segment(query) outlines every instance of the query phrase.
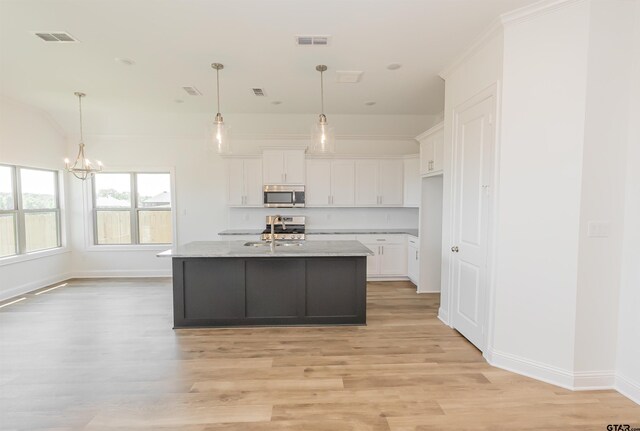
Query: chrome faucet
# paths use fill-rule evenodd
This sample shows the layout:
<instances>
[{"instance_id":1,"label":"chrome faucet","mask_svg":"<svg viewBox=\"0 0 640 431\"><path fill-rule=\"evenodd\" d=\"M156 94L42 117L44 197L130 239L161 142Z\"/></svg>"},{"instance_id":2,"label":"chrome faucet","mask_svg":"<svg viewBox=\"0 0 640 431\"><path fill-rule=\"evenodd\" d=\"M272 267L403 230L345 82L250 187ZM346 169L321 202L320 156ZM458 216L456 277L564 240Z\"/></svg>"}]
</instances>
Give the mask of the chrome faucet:
<instances>
[{"instance_id":1,"label":"chrome faucet","mask_svg":"<svg viewBox=\"0 0 640 431\"><path fill-rule=\"evenodd\" d=\"M276 215L271 217L271 248L273 252L275 249L275 223L279 221L282 224L283 230L286 229L286 225L284 220L282 216L280 215Z\"/></svg>"}]
</instances>

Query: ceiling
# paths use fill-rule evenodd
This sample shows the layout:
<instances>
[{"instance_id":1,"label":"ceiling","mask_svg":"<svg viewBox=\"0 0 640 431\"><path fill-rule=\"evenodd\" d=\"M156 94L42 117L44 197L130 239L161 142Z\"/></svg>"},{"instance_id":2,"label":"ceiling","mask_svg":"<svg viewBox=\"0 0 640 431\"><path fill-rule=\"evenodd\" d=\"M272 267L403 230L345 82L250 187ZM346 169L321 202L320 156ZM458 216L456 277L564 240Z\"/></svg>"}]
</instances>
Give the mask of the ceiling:
<instances>
[{"instance_id":1,"label":"ceiling","mask_svg":"<svg viewBox=\"0 0 640 431\"><path fill-rule=\"evenodd\" d=\"M90 112L115 113L128 112L198 114L215 112L215 73L209 65L214 61L226 65L221 72L221 113L268 114L317 113L319 109L319 74L315 69L316 64L326 64L325 92L326 114L437 114L443 110L444 82L436 75L500 14L534 2L529 0L180 0L0 0L0 94L44 109L63 125L76 121L77 103L72 92L82 90L88 94L84 107ZM39 31L67 31L81 43L45 43L32 34ZM329 46L296 47L294 35L331 35ZM356 84L337 83L335 71L363 71L362 80ZM188 96L182 86L196 86L203 96ZM267 96L257 98L250 90L253 86L263 88ZM136 65L129 66L116 62L116 58L132 59ZM386 68L392 62L403 66L393 71Z\"/></svg>"}]
</instances>

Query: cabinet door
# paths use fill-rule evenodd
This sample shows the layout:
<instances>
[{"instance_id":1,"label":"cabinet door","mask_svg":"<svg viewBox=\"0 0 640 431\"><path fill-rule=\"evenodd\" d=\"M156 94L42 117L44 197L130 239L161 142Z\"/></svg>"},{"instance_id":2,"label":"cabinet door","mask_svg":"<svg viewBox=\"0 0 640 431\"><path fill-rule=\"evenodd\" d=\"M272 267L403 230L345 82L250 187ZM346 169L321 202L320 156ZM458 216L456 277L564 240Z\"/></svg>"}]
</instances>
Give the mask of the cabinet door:
<instances>
[{"instance_id":1,"label":"cabinet door","mask_svg":"<svg viewBox=\"0 0 640 431\"><path fill-rule=\"evenodd\" d=\"M258 159L245 159L244 164L244 196L245 194L244 204L250 206L263 206L263 193L262 160Z\"/></svg>"},{"instance_id":2,"label":"cabinet door","mask_svg":"<svg viewBox=\"0 0 640 431\"><path fill-rule=\"evenodd\" d=\"M327 206L331 204L331 160L308 160L306 168L305 202L306 206Z\"/></svg>"},{"instance_id":3,"label":"cabinet door","mask_svg":"<svg viewBox=\"0 0 640 431\"><path fill-rule=\"evenodd\" d=\"M418 158L404 159L404 207L419 207L421 179L419 170L420 161Z\"/></svg>"},{"instance_id":4,"label":"cabinet door","mask_svg":"<svg viewBox=\"0 0 640 431\"><path fill-rule=\"evenodd\" d=\"M434 144L433 137L431 136L425 139L420 145L420 175L423 176L430 174L430 170L434 157Z\"/></svg>"},{"instance_id":5,"label":"cabinet door","mask_svg":"<svg viewBox=\"0 0 640 431\"><path fill-rule=\"evenodd\" d=\"M276 150L265 150L263 153L263 161L262 165L263 175L263 184L282 184L284 181L284 160L282 151Z\"/></svg>"},{"instance_id":6,"label":"cabinet door","mask_svg":"<svg viewBox=\"0 0 640 431\"><path fill-rule=\"evenodd\" d=\"M419 277L419 253L418 248L412 246L408 246L407 251L408 251L407 262L407 273L409 278L416 284L417 284Z\"/></svg>"},{"instance_id":7,"label":"cabinet door","mask_svg":"<svg viewBox=\"0 0 640 431\"><path fill-rule=\"evenodd\" d=\"M380 263L380 275L395 275L402 276L407 274L407 246L404 244L386 244L381 246Z\"/></svg>"},{"instance_id":8,"label":"cabinet door","mask_svg":"<svg viewBox=\"0 0 640 431\"><path fill-rule=\"evenodd\" d=\"M442 130L433 135L433 157L432 172L441 172L443 169L444 135L444 131Z\"/></svg>"},{"instance_id":9,"label":"cabinet door","mask_svg":"<svg viewBox=\"0 0 640 431\"><path fill-rule=\"evenodd\" d=\"M355 204L358 206L377 206L379 201L378 186L378 178L379 162L375 160L359 160L355 162Z\"/></svg>"},{"instance_id":10,"label":"cabinet door","mask_svg":"<svg viewBox=\"0 0 640 431\"><path fill-rule=\"evenodd\" d=\"M367 276L374 276L380 274L380 247L378 244L368 243L363 244L375 253L373 256L367 256L367 271L366 269Z\"/></svg>"},{"instance_id":11,"label":"cabinet door","mask_svg":"<svg viewBox=\"0 0 640 431\"><path fill-rule=\"evenodd\" d=\"M335 160L331 162L331 201L332 205L341 206L353 206L355 202L355 162L352 160Z\"/></svg>"},{"instance_id":12,"label":"cabinet door","mask_svg":"<svg viewBox=\"0 0 640 431\"><path fill-rule=\"evenodd\" d=\"M386 160L380 162L379 177L379 184L380 204L386 206L402 206L403 200L403 185L404 181L403 166L403 160Z\"/></svg>"},{"instance_id":13,"label":"cabinet door","mask_svg":"<svg viewBox=\"0 0 640 431\"><path fill-rule=\"evenodd\" d=\"M305 155L304 150L283 150L284 170L284 184L288 184L305 185Z\"/></svg>"},{"instance_id":14,"label":"cabinet door","mask_svg":"<svg viewBox=\"0 0 640 431\"><path fill-rule=\"evenodd\" d=\"M228 206L240 206L244 204L244 165L242 159L230 159L228 162L228 179L227 202Z\"/></svg>"}]
</instances>

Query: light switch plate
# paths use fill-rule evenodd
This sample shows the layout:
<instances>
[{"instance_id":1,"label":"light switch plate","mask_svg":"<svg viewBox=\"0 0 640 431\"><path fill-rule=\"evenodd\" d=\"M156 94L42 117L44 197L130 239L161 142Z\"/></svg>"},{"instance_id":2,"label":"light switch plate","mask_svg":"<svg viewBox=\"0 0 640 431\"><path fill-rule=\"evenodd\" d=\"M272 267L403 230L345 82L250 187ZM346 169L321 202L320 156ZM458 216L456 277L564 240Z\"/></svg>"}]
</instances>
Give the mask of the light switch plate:
<instances>
[{"instance_id":1,"label":"light switch plate","mask_svg":"<svg viewBox=\"0 0 640 431\"><path fill-rule=\"evenodd\" d=\"M606 221L589 221L587 227L587 237L599 237L603 238L605 237L609 237L610 233L610 222Z\"/></svg>"}]
</instances>

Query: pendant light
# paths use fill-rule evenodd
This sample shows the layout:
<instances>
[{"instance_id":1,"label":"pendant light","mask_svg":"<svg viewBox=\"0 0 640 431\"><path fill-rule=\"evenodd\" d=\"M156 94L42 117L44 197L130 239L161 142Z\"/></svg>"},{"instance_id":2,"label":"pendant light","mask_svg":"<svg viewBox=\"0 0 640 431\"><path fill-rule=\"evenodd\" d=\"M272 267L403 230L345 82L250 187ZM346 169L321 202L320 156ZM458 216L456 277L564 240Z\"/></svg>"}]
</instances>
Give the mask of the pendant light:
<instances>
[{"instance_id":1,"label":"pendant light","mask_svg":"<svg viewBox=\"0 0 640 431\"><path fill-rule=\"evenodd\" d=\"M71 165L69 159L65 157L65 170L73 174L77 178L81 180L85 180L97 172L101 172L103 167L101 162L97 160L97 166L93 165L90 160L85 157L84 150L85 146L83 138L82 100L82 98L86 96L86 94L81 92L75 92L74 95L78 97L79 107L80 140L78 153L73 165Z\"/></svg>"},{"instance_id":2,"label":"pendant light","mask_svg":"<svg viewBox=\"0 0 640 431\"><path fill-rule=\"evenodd\" d=\"M326 116L324 113L324 97L323 74L327 69L327 65L317 65L316 69L320 74L321 102L321 112L319 116L319 121L312 127L312 139L311 152L318 153L331 153L335 152L335 143L333 127L328 124Z\"/></svg>"},{"instance_id":3,"label":"pendant light","mask_svg":"<svg viewBox=\"0 0 640 431\"><path fill-rule=\"evenodd\" d=\"M220 112L220 101L219 78L219 71L225 67L220 63L212 63L211 67L216 70L217 105L217 112L214 121L212 137L212 141L217 153L224 154L230 152L230 148L227 133L227 129L224 123L223 118Z\"/></svg>"}]
</instances>

